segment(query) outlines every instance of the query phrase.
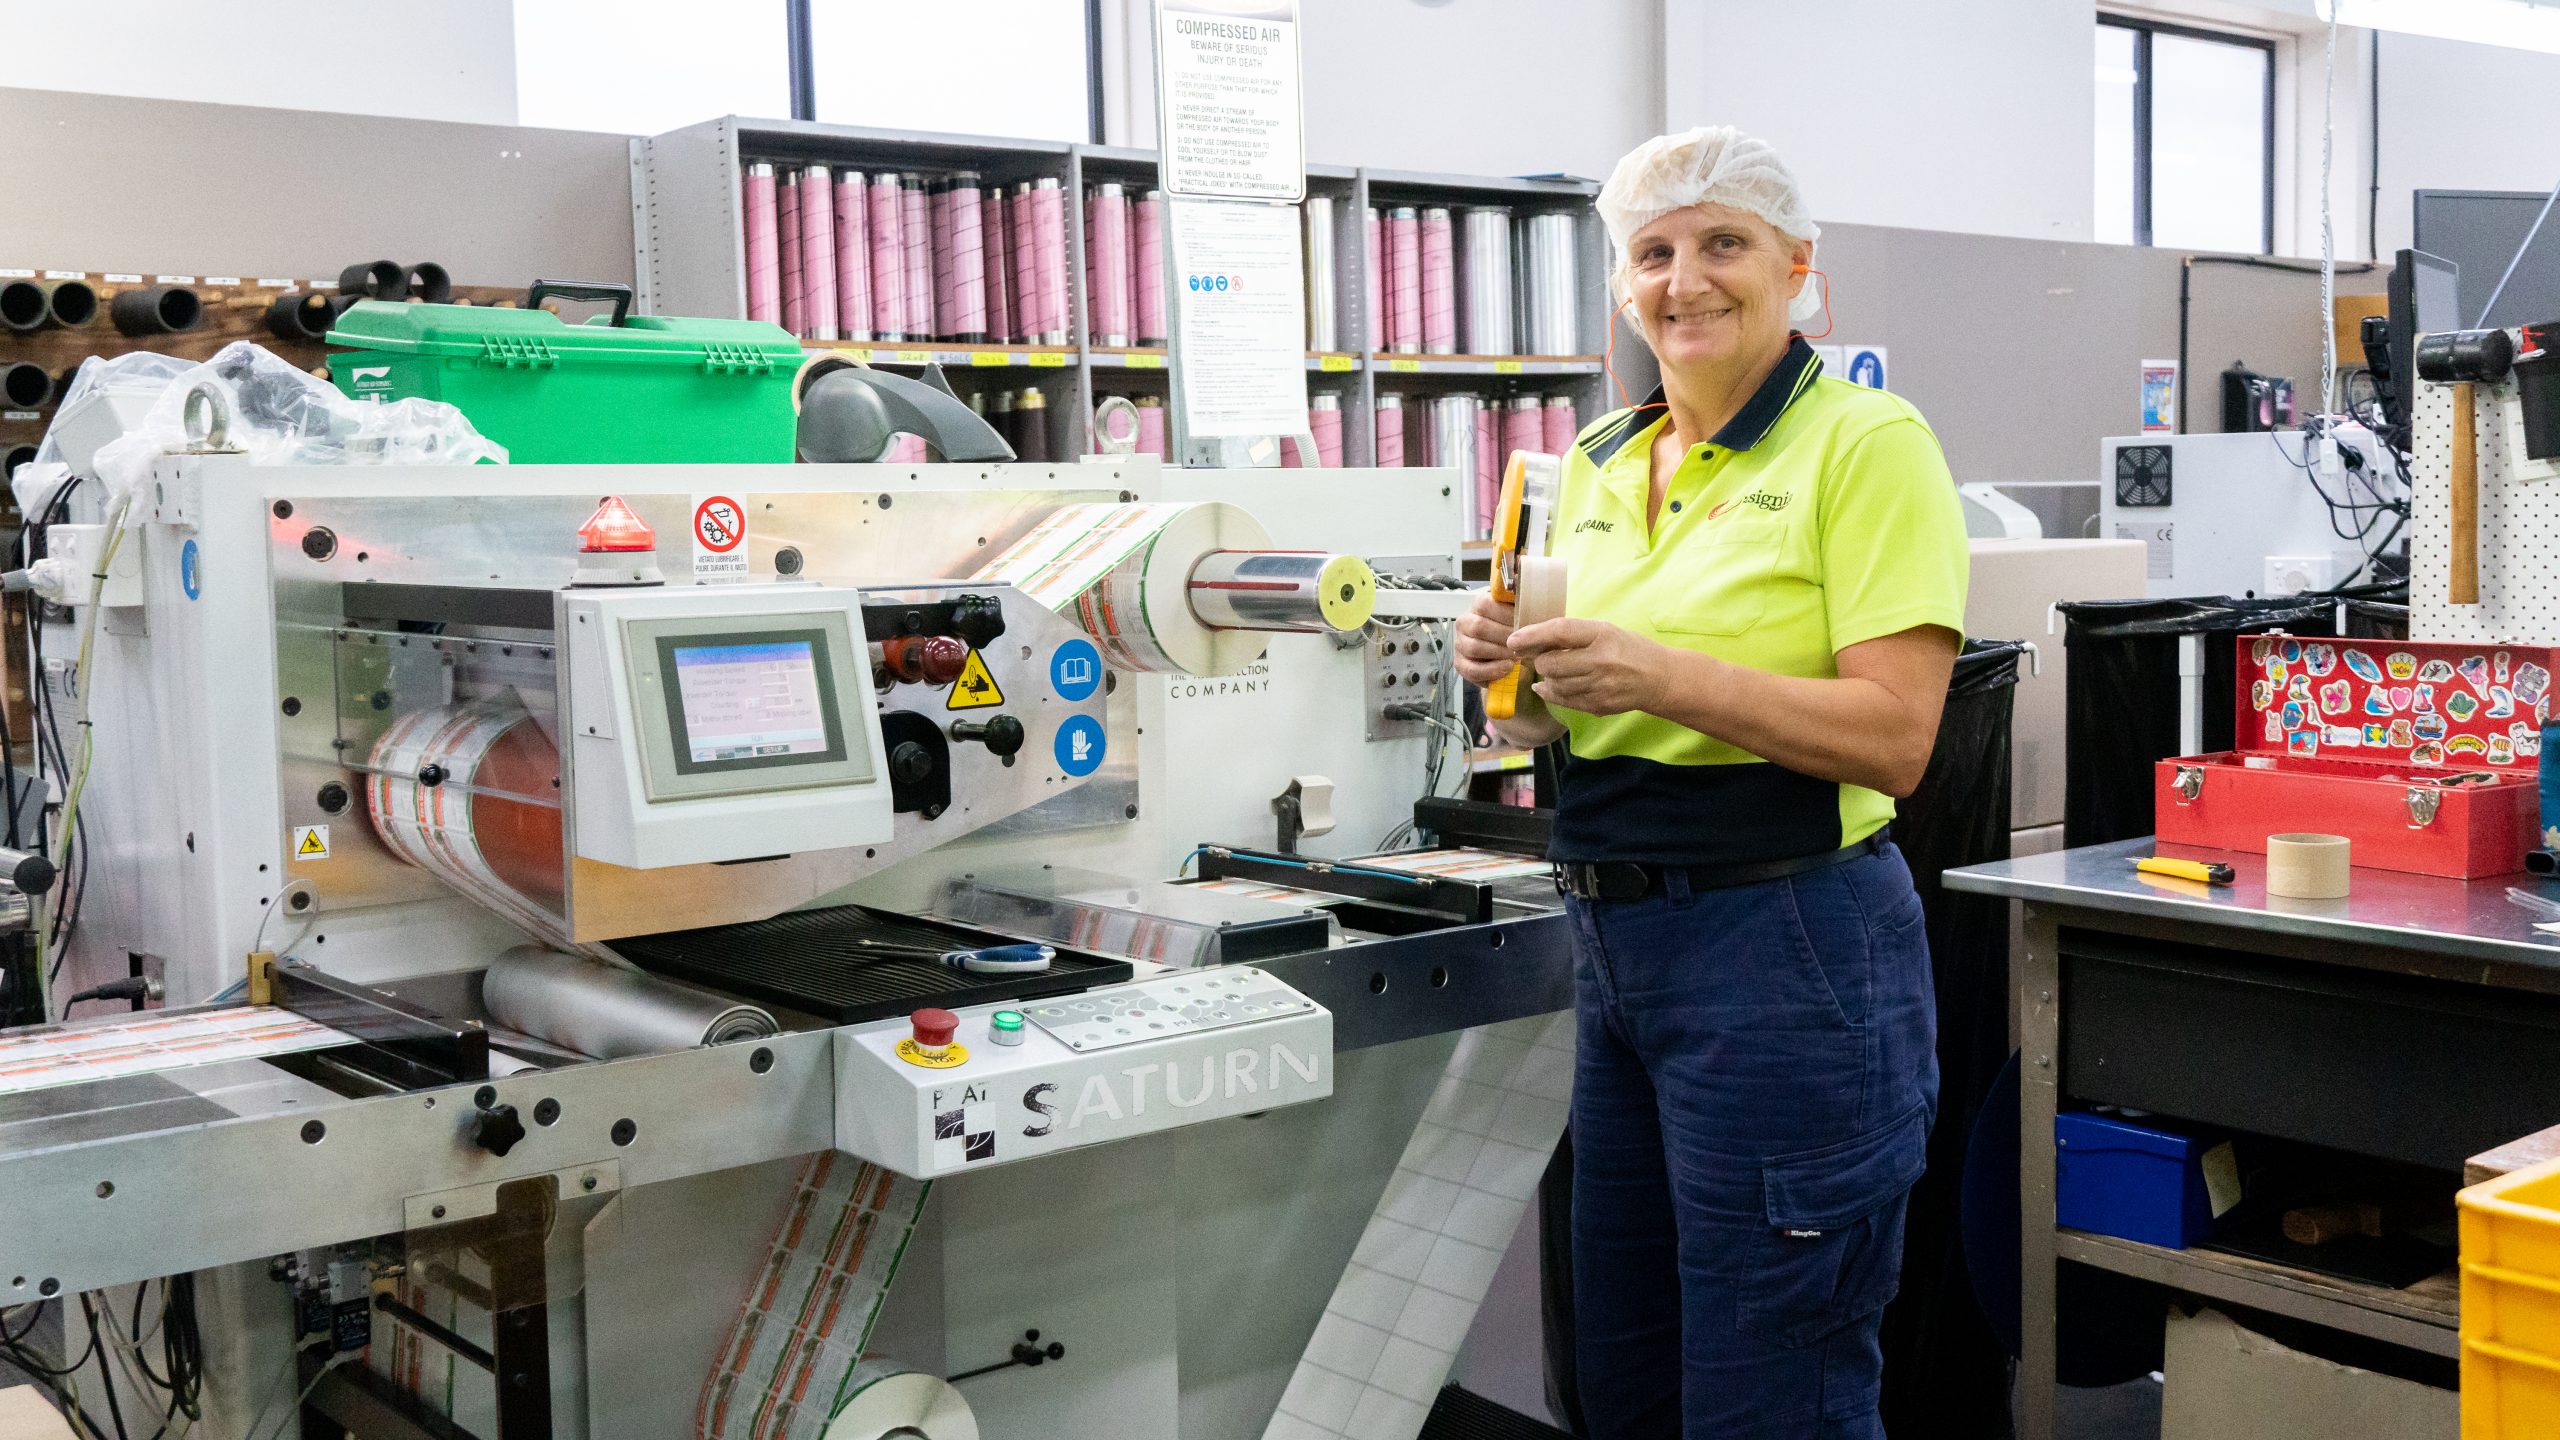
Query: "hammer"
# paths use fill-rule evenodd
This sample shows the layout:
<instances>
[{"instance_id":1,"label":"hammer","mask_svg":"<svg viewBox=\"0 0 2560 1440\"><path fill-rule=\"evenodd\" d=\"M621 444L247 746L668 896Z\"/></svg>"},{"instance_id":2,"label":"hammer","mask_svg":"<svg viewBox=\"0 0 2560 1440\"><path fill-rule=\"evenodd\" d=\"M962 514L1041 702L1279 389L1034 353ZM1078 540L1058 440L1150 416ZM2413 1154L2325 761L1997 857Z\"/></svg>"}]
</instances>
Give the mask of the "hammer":
<instances>
[{"instance_id":1,"label":"hammer","mask_svg":"<svg viewBox=\"0 0 2560 1440\"><path fill-rule=\"evenodd\" d=\"M2449 386L2454 409L2450 464L2451 525L2447 602L2456 605L2479 604L2478 552L2478 465L2473 385L2500 383L2508 377L2514 357L2513 339L2502 329L2441 332L2421 337L2416 348L2415 367L2420 378Z\"/></svg>"}]
</instances>

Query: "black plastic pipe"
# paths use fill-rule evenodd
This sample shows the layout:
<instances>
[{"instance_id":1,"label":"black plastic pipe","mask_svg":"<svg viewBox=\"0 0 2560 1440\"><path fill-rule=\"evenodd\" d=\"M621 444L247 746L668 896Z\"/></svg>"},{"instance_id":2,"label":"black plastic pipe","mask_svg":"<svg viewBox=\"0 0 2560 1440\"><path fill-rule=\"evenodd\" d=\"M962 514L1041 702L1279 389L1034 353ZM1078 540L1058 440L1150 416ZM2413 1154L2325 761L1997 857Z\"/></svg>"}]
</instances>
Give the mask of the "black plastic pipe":
<instances>
[{"instance_id":1,"label":"black plastic pipe","mask_svg":"<svg viewBox=\"0 0 2560 1440\"><path fill-rule=\"evenodd\" d=\"M110 310L114 325L120 333L136 337L187 332L197 327L202 318L202 302L194 290L177 286L157 286L120 292L111 299Z\"/></svg>"},{"instance_id":2,"label":"black plastic pipe","mask_svg":"<svg viewBox=\"0 0 2560 1440\"><path fill-rule=\"evenodd\" d=\"M341 274L340 291L350 301L369 299L397 302L406 298L409 291L409 271L396 262L380 260L347 267Z\"/></svg>"},{"instance_id":3,"label":"black plastic pipe","mask_svg":"<svg viewBox=\"0 0 2560 1440\"><path fill-rule=\"evenodd\" d=\"M21 466L34 460L38 451L35 445L21 444L10 449L4 457L0 457L0 481L5 481Z\"/></svg>"},{"instance_id":4,"label":"black plastic pipe","mask_svg":"<svg viewBox=\"0 0 2560 1440\"><path fill-rule=\"evenodd\" d=\"M0 364L0 399L12 410L28 410L42 406L50 398L53 387L52 376L40 366L30 362L18 361Z\"/></svg>"},{"instance_id":5,"label":"black plastic pipe","mask_svg":"<svg viewBox=\"0 0 2560 1440\"><path fill-rule=\"evenodd\" d=\"M306 294L278 296L267 311L268 328L279 338L293 341L318 342L324 339L341 307L336 296L314 291Z\"/></svg>"},{"instance_id":6,"label":"black plastic pipe","mask_svg":"<svg viewBox=\"0 0 2560 1440\"><path fill-rule=\"evenodd\" d=\"M419 262L409 268L405 280L407 297L431 304L446 304L452 301L453 287L447 268L435 262Z\"/></svg>"},{"instance_id":7,"label":"black plastic pipe","mask_svg":"<svg viewBox=\"0 0 2560 1440\"><path fill-rule=\"evenodd\" d=\"M22 279L0 285L0 326L25 334L51 325L76 328L94 321L97 311L97 293L83 281L40 282Z\"/></svg>"}]
</instances>

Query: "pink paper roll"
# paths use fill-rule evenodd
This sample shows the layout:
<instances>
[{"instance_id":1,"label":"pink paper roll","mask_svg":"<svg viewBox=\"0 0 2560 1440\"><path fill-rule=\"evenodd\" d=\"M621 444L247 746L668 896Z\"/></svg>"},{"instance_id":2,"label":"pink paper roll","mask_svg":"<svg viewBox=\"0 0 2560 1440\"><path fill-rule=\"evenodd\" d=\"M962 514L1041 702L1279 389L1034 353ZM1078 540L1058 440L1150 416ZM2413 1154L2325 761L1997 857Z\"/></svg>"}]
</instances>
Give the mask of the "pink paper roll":
<instances>
[{"instance_id":1,"label":"pink paper roll","mask_svg":"<svg viewBox=\"0 0 2560 1440\"><path fill-rule=\"evenodd\" d=\"M1562 457L1569 453L1579 433L1578 413L1570 395L1553 395L1546 400L1543 415L1544 447L1547 453Z\"/></svg>"},{"instance_id":2,"label":"pink paper roll","mask_svg":"<svg viewBox=\"0 0 2560 1440\"><path fill-rule=\"evenodd\" d=\"M1306 468L1295 440L1288 437L1282 437L1280 441L1281 457L1281 468L1290 469Z\"/></svg>"},{"instance_id":3,"label":"pink paper roll","mask_svg":"<svg viewBox=\"0 0 2560 1440\"><path fill-rule=\"evenodd\" d=\"M838 338L838 301L835 271L837 248L834 230L835 187L830 167L812 165L803 170L801 188L801 234L804 335L814 340L832 341Z\"/></svg>"},{"instance_id":4,"label":"pink paper roll","mask_svg":"<svg viewBox=\"0 0 2560 1440\"><path fill-rule=\"evenodd\" d=\"M951 181L945 179L934 182L928 198L932 251L931 275L934 313L932 332L938 339L952 339L958 331L958 309L955 291L957 260Z\"/></svg>"},{"instance_id":5,"label":"pink paper roll","mask_svg":"<svg viewBox=\"0 0 2560 1440\"><path fill-rule=\"evenodd\" d=\"M1129 206L1123 185L1108 181L1095 188L1088 207L1088 240L1092 286L1088 294L1093 343L1109 347L1128 347L1131 343L1130 268Z\"/></svg>"},{"instance_id":6,"label":"pink paper roll","mask_svg":"<svg viewBox=\"0 0 2560 1440\"><path fill-rule=\"evenodd\" d=\"M1161 458L1167 455L1165 408L1153 397L1141 397L1138 402L1138 451Z\"/></svg>"},{"instance_id":7,"label":"pink paper roll","mask_svg":"<svg viewBox=\"0 0 2560 1440\"><path fill-rule=\"evenodd\" d=\"M922 438L911 434L900 433L893 436L890 448L879 463L910 464L922 464L928 460L928 446Z\"/></svg>"},{"instance_id":8,"label":"pink paper roll","mask_svg":"<svg viewBox=\"0 0 2560 1440\"><path fill-rule=\"evenodd\" d=\"M1498 457L1499 424L1492 404L1478 409L1474 416L1475 439L1474 460L1477 495L1476 513L1479 531L1488 528L1485 521L1499 510L1500 479L1502 462Z\"/></svg>"},{"instance_id":9,"label":"pink paper roll","mask_svg":"<svg viewBox=\"0 0 2560 1440\"><path fill-rule=\"evenodd\" d=\"M1316 445L1319 464L1325 468L1341 468L1344 462L1343 449L1343 417L1337 403L1330 406L1312 406L1308 413L1310 430Z\"/></svg>"},{"instance_id":10,"label":"pink paper roll","mask_svg":"<svg viewBox=\"0 0 2560 1440\"><path fill-rule=\"evenodd\" d=\"M1382 222L1377 208L1369 207L1364 211L1366 240L1366 265L1364 291L1366 316L1365 347L1372 351L1384 350L1385 346L1384 311L1385 307Z\"/></svg>"},{"instance_id":11,"label":"pink paper roll","mask_svg":"<svg viewBox=\"0 0 2560 1440\"><path fill-rule=\"evenodd\" d=\"M1066 196L1055 179L1041 179L1033 191L1033 253L1036 289L1040 299L1040 326L1037 338L1044 344L1059 345L1067 344L1069 322L1065 206Z\"/></svg>"},{"instance_id":12,"label":"pink paper roll","mask_svg":"<svg viewBox=\"0 0 2560 1440\"><path fill-rule=\"evenodd\" d=\"M1532 396L1506 403L1501 413L1501 463L1506 466L1513 452L1545 452L1544 407Z\"/></svg>"},{"instance_id":13,"label":"pink paper roll","mask_svg":"<svg viewBox=\"0 0 2560 1440\"><path fill-rule=\"evenodd\" d=\"M1008 210L1001 187L987 187L982 191L981 226L983 286L986 296L988 314L987 337L993 343L1011 343L1018 335L1012 294Z\"/></svg>"},{"instance_id":14,"label":"pink paper roll","mask_svg":"<svg viewBox=\"0 0 2560 1440\"><path fill-rule=\"evenodd\" d=\"M934 250L928 197L921 177L910 173L902 177L900 196L904 246L903 275L908 335L912 341L938 338L933 303L933 266Z\"/></svg>"},{"instance_id":15,"label":"pink paper roll","mask_svg":"<svg viewBox=\"0 0 2560 1440\"><path fill-rule=\"evenodd\" d=\"M954 273L951 287L954 310L954 337L964 343L981 343L990 338L982 208L979 185L975 174L964 173L949 195Z\"/></svg>"},{"instance_id":16,"label":"pink paper roll","mask_svg":"<svg viewBox=\"0 0 2560 1440\"><path fill-rule=\"evenodd\" d=\"M896 343L907 339L907 311L905 297L905 248L903 238L903 190L896 172L883 172L874 176L869 187L868 223L875 340Z\"/></svg>"},{"instance_id":17,"label":"pink paper roll","mask_svg":"<svg viewBox=\"0 0 2560 1440\"><path fill-rule=\"evenodd\" d=\"M1386 350L1404 352L1418 351L1422 342L1422 301L1421 292L1420 221L1413 207L1399 207L1390 213L1386 226L1388 309Z\"/></svg>"},{"instance_id":18,"label":"pink paper roll","mask_svg":"<svg viewBox=\"0 0 2560 1440\"><path fill-rule=\"evenodd\" d=\"M847 171L838 174L834 187L834 216L839 339L866 342L872 339L873 309L869 279L870 256L867 235L867 210L866 179L861 172Z\"/></svg>"},{"instance_id":19,"label":"pink paper roll","mask_svg":"<svg viewBox=\"0 0 2560 1440\"><path fill-rule=\"evenodd\" d=\"M1404 409L1398 396L1383 395L1373 413L1376 442L1376 464L1381 467L1403 467L1406 462L1404 444Z\"/></svg>"},{"instance_id":20,"label":"pink paper roll","mask_svg":"<svg viewBox=\"0 0 2560 1440\"><path fill-rule=\"evenodd\" d=\"M1132 209L1133 243L1132 305L1136 344L1143 346L1167 345L1165 258L1165 202L1161 191L1149 190L1136 201Z\"/></svg>"},{"instance_id":21,"label":"pink paper roll","mask_svg":"<svg viewBox=\"0 0 2560 1440\"><path fill-rule=\"evenodd\" d=\"M747 318L754 321L780 322L780 266L776 185L773 165L760 163L748 166L742 177L742 216L746 278Z\"/></svg>"},{"instance_id":22,"label":"pink paper roll","mask_svg":"<svg viewBox=\"0 0 2560 1440\"><path fill-rule=\"evenodd\" d=\"M1032 187L1024 183L1007 198L1007 253L1016 331L1027 343L1039 340L1044 315L1037 282L1035 202Z\"/></svg>"},{"instance_id":23,"label":"pink paper roll","mask_svg":"<svg viewBox=\"0 0 2560 1440\"><path fill-rule=\"evenodd\" d=\"M800 232L800 188L798 172L790 171L780 175L777 188L780 322L794 337L806 334Z\"/></svg>"},{"instance_id":24,"label":"pink paper roll","mask_svg":"<svg viewBox=\"0 0 2560 1440\"><path fill-rule=\"evenodd\" d=\"M1424 211L1420 223L1421 304L1422 308L1421 348L1432 354L1455 354L1457 331L1453 234L1449 210L1435 207Z\"/></svg>"}]
</instances>

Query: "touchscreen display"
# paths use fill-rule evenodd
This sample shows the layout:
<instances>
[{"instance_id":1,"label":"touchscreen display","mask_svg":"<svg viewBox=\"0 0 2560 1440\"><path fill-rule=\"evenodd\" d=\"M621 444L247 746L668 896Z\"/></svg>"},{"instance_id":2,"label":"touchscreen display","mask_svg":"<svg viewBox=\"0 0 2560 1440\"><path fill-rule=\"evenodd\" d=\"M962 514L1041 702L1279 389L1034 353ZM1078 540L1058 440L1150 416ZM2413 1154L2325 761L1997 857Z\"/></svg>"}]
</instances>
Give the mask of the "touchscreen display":
<instances>
[{"instance_id":1,"label":"touchscreen display","mask_svg":"<svg viewBox=\"0 0 2560 1440\"><path fill-rule=\"evenodd\" d=\"M705 643L672 642L669 646L682 725L679 753L694 766L828 754L831 750L823 667L816 637L778 637L741 642Z\"/></svg>"}]
</instances>

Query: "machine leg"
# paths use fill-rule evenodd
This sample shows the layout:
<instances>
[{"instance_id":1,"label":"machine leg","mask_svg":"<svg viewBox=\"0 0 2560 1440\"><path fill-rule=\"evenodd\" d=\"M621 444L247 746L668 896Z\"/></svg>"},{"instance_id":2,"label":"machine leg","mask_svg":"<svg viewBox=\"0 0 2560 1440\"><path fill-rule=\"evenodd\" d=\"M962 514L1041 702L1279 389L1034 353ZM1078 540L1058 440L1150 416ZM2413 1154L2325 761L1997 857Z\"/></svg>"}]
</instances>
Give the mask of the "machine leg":
<instances>
[{"instance_id":1,"label":"machine leg","mask_svg":"<svg viewBox=\"0 0 2560 1440\"><path fill-rule=\"evenodd\" d=\"M2016 1378L2020 1440L2054 1440L2057 1377L2055 1200L2056 1172L2054 1133L2060 1069L2060 985L2056 926L2049 914L2030 904L2025 910L2025 956L2021 968L2021 1284L2022 1354Z\"/></svg>"},{"instance_id":2,"label":"machine leg","mask_svg":"<svg viewBox=\"0 0 2560 1440\"><path fill-rule=\"evenodd\" d=\"M544 1301L501 1310L492 1317L497 1440L550 1440L552 1433L551 1356L547 1297ZM490 1249L491 1287L496 1296L548 1296L548 1260L544 1244L544 1212L549 1209L554 1183L548 1176L503 1183L497 1194L499 1226L509 1237Z\"/></svg>"}]
</instances>

